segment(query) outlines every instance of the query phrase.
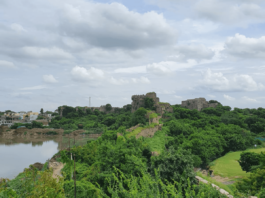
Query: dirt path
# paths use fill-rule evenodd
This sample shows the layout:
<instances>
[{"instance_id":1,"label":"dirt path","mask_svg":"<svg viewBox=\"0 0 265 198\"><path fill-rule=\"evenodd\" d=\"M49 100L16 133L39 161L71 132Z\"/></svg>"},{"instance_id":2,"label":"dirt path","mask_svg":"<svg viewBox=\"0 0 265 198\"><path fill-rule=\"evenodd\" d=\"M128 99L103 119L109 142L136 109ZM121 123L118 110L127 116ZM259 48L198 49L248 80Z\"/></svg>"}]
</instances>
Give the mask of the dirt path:
<instances>
[{"instance_id":1,"label":"dirt path","mask_svg":"<svg viewBox=\"0 0 265 198\"><path fill-rule=\"evenodd\" d=\"M59 179L57 178L59 177L57 176L62 177L61 170L64 166L64 164L60 162L49 162L49 167L52 167L53 169L53 173L52 177L55 178Z\"/></svg>"}]
</instances>

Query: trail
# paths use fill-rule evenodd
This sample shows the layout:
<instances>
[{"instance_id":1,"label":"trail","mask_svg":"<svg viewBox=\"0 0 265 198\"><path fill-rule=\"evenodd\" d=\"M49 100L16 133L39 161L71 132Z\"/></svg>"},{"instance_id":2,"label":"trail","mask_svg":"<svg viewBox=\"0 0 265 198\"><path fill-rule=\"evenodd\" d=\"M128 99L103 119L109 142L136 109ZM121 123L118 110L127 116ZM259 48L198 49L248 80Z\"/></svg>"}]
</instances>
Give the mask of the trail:
<instances>
[{"instance_id":1,"label":"trail","mask_svg":"<svg viewBox=\"0 0 265 198\"><path fill-rule=\"evenodd\" d=\"M61 170L64 166L64 164L60 162L49 162L49 167L53 168L53 173L52 177L57 179L58 181L58 176L61 177L62 177Z\"/></svg>"}]
</instances>

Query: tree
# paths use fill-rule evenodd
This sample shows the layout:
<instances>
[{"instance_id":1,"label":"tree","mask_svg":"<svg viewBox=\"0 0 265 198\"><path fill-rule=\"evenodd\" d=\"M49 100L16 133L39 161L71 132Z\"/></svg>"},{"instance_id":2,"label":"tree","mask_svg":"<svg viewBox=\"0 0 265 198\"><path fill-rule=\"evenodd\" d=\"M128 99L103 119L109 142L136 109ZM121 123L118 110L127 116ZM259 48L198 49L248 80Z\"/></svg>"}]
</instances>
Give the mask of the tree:
<instances>
[{"instance_id":1,"label":"tree","mask_svg":"<svg viewBox=\"0 0 265 198\"><path fill-rule=\"evenodd\" d=\"M144 98L144 108L151 110L155 110L154 104L154 100L151 98L148 97Z\"/></svg>"},{"instance_id":2,"label":"tree","mask_svg":"<svg viewBox=\"0 0 265 198\"><path fill-rule=\"evenodd\" d=\"M145 116L147 112L147 110L145 108L141 107L135 111L132 116L131 121L131 126L134 126L140 123L145 125L148 120Z\"/></svg>"},{"instance_id":3,"label":"tree","mask_svg":"<svg viewBox=\"0 0 265 198\"><path fill-rule=\"evenodd\" d=\"M108 112L112 110L112 108L111 104L106 104L106 111Z\"/></svg>"},{"instance_id":4,"label":"tree","mask_svg":"<svg viewBox=\"0 0 265 198\"><path fill-rule=\"evenodd\" d=\"M41 108L40 113L43 114L44 110L43 112L43 108Z\"/></svg>"},{"instance_id":5,"label":"tree","mask_svg":"<svg viewBox=\"0 0 265 198\"><path fill-rule=\"evenodd\" d=\"M264 181L265 175L265 169L258 169L251 173L249 177L245 178L241 181L237 182L235 185L237 189L241 192L245 193L249 193L253 196L259 194L257 193L261 193L260 191L265 188L265 179Z\"/></svg>"},{"instance_id":6,"label":"tree","mask_svg":"<svg viewBox=\"0 0 265 198\"><path fill-rule=\"evenodd\" d=\"M154 175L154 169L158 169L158 172L162 180L166 180L170 182L176 181L177 182L186 182L188 177L193 185L195 182L195 174L193 170L193 160L190 151L180 148L176 151L172 146L170 146L167 152L166 150L158 156L151 158L151 166L150 168L153 175Z\"/></svg>"},{"instance_id":7,"label":"tree","mask_svg":"<svg viewBox=\"0 0 265 198\"><path fill-rule=\"evenodd\" d=\"M243 171L249 172L251 171L251 167L254 166L259 165L260 161L260 159L259 154L252 152L244 152L240 154L240 159L238 161Z\"/></svg>"}]
</instances>

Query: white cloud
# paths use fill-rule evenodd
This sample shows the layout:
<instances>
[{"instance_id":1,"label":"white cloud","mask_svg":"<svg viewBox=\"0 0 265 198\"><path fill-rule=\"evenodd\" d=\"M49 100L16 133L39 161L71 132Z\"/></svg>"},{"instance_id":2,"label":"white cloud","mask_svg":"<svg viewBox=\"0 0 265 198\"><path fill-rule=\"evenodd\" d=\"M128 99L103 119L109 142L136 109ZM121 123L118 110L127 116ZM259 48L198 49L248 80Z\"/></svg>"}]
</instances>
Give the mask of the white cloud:
<instances>
[{"instance_id":1,"label":"white cloud","mask_svg":"<svg viewBox=\"0 0 265 198\"><path fill-rule=\"evenodd\" d=\"M71 73L73 80L78 81L87 82L85 81L96 80L103 79L104 77L104 72L102 70L92 67L89 69L87 69L83 67L75 66L71 71Z\"/></svg>"},{"instance_id":2,"label":"white cloud","mask_svg":"<svg viewBox=\"0 0 265 198\"><path fill-rule=\"evenodd\" d=\"M224 94L224 98L231 101L232 101L236 99L228 95Z\"/></svg>"},{"instance_id":3,"label":"white cloud","mask_svg":"<svg viewBox=\"0 0 265 198\"><path fill-rule=\"evenodd\" d=\"M146 66L136 66L136 67L120 68L114 70L114 73L131 73L129 74L138 73L144 73L148 72L146 70Z\"/></svg>"},{"instance_id":4,"label":"white cloud","mask_svg":"<svg viewBox=\"0 0 265 198\"><path fill-rule=\"evenodd\" d=\"M255 82L253 78L251 76L247 75L235 75L229 78L224 76L223 73L219 72L215 73L209 69L203 73L203 80L201 80L201 86L208 89L218 91L253 91L262 90L264 89L264 85L260 83Z\"/></svg>"},{"instance_id":5,"label":"white cloud","mask_svg":"<svg viewBox=\"0 0 265 198\"><path fill-rule=\"evenodd\" d=\"M23 47L22 50L25 55L34 58L45 58L54 59L70 59L74 57L69 53L63 50L57 47L46 48L38 47Z\"/></svg>"},{"instance_id":6,"label":"white cloud","mask_svg":"<svg viewBox=\"0 0 265 198\"><path fill-rule=\"evenodd\" d=\"M197 63L197 62L192 60L188 60L187 63L180 63L173 61L163 61L156 63L149 64L146 66L147 72L153 73L157 75L161 75L170 74L173 72L171 71L178 71L187 69L192 67L196 65Z\"/></svg>"},{"instance_id":7,"label":"white cloud","mask_svg":"<svg viewBox=\"0 0 265 198\"><path fill-rule=\"evenodd\" d=\"M254 103L258 102L256 99L250 98L246 96L242 97L243 99L249 102L254 102Z\"/></svg>"},{"instance_id":8,"label":"white cloud","mask_svg":"<svg viewBox=\"0 0 265 198\"><path fill-rule=\"evenodd\" d=\"M178 99L181 99L183 97L175 95L174 97Z\"/></svg>"},{"instance_id":9,"label":"white cloud","mask_svg":"<svg viewBox=\"0 0 265 198\"><path fill-rule=\"evenodd\" d=\"M196 45L193 44L189 45L182 45L175 47L176 55L171 57L178 61L186 61L192 59L198 61L210 59L212 59L215 54L213 50L202 45Z\"/></svg>"},{"instance_id":10,"label":"white cloud","mask_svg":"<svg viewBox=\"0 0 265 198\"><path fill-rule=\"evenodd\" d=\"M59 82L52 76L54 75L43 75L43 81L47 83L54 83Z\"/></svg>"},{"instance_id":11,"label":"white cloud","mask_svg":"<svg viewBox=\"0 0 265 198\"><path fill-rule=\"evenodd\" d=\"M224 53L234 57L250 59L248 58L258 58L265 59L265 36L263 36L259 38L248 38L245 36L237 33L234 37L229 37L226 42L225 45Z\"/></svg>"},{"instance_id":12,"label":"white cloud","mask_svg":"<svg viewBox=\"0 0 265 198\"><path fill-rule=\"evenodd\" d=\"M150 83L150 81L147 77L143 77L143 76L139 78L132 78L132 82L135 83L148 84Z\"/></svg>"},{"instance_id":13,"label":"white cloud","mask_svg":"<svg viewBox=\"0 0 265 198\"><path fill-rule=\"evenodd\" d=\"M108 4L89 2L84 1L78 5L74 2L71 4L66 4L63 9L60 10L61 21L59 26L61 33L72 37L79 38L91 45L107 48L109 47L128 48L141 48L165 45L170 45L176 41L176 31L168 24L163 15L152 11L141 14L136 12L130 11L123 5L119 3L112 3Z\"/></svg>"},{"instance_id":14,"label":"white cloud","mask_svg":"<svg viewBox=\"0 0 265 198\"><path fill-rule=\"evenodd\" d=\"M24 27L19 24L14 23L10 25L11 29L17 32L25 32L27 31L23 28Z\"/></svg>"},{"instance_id":15,"label":"white cloud","mask_svg":"<svg viewBox=\"0 0 265 198\"><path fill-rule=\"evenodd\" d=\"M16 68L14 64L14 63L8 61L2 60L0 60L0 67L14 68Z\"/></svg>"},{"instance_id":16,"label":"white cloud","mask_svg":"<svg viewBox=\"0 0 265 198\"><path fill-rule=\"evenodd\" d=\"M109 81L110 81L110 83L117 85L121 85L129 83L129 81L128 80L120 79L116 79L112 77L111 77Z\"/></svg>"},{"instance_id":17,"label":"white cloud","mask_svg":"<svg viewBox=\"0 0 265 198\"><path fill-rule=\"evenodd\" d=\"M47 88L43 85L38 85L40 86L27 87L19 89L21 90L38 90Z\"/></svg>"},{"instance_id":18,"label":"white cloud","mask_svg":"<svg viewBox=\"0 0 265 198\"><path fill-rule=\"evenodd\" d=\"M168 68L169 64L169 62L161 62L159 63L155 63L147 65L146 68L147 72L153 73L157 75L161 75L170 74L172 71Z\"/></svg>"}]
</instances>

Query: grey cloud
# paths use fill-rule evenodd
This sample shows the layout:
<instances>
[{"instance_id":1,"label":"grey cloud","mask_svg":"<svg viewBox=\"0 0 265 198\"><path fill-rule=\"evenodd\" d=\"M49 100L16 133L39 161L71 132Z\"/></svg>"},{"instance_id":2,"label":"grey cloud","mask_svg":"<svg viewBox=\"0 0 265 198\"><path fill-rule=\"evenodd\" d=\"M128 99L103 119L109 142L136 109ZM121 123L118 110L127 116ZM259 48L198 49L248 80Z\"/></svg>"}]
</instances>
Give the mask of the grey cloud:
<instances>
[{"instance_id":1,"label":"grey cloud","mask_svg":"<svg viewBox=\"0 0 265 198\"><path fill-rule=\"evenodd\" d=\"M198 2L195 7L198 16L212 21L219 22L227 24L233 24L239 26L245 26L250 23L264 22L265 18L264 7L261 6L261 4L259 5L259 1L253 2L255 1L249 2L251 1L237 1L239 0L231 1L208 0L201 0L203 1L198 1Z\"/></svg>"},{"instance_id":2,"label":"grey cloud","mask_svg":"<svg viewBox=\"0 0 265 198\"><path fill-rule=\"evenodd\" d=\"M165 8L174 13L177 11L178 14L181 13L181 17L186 18L192 18L197 20L199 18L206 19L215 22L239 26L246 26L252 23L260 23L265 21L264 6L264 2L261 0L221 0L223 1L217 0L199 0L201 1L195 0L144 0L150 4L154 4L162 8Z\"/></svg>"}]
</instances>

